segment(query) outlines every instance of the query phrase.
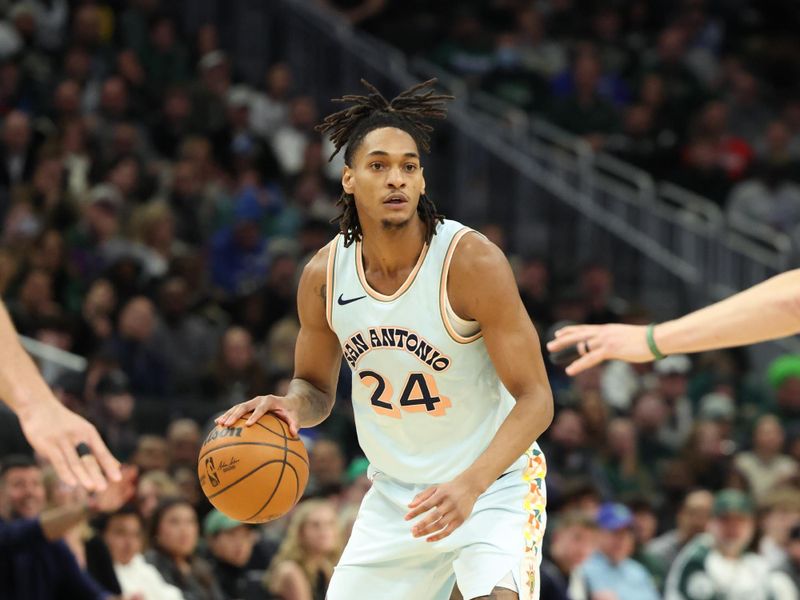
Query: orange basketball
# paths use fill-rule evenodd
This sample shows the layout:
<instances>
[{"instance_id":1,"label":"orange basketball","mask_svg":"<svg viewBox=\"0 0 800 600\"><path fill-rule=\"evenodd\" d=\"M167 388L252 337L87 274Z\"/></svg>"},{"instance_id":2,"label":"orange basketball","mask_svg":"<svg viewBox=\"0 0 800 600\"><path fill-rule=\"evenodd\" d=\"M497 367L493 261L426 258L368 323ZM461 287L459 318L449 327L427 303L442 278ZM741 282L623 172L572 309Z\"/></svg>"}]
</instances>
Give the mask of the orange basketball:
<instances>
[{"instance_id":1,"label":"orange basketball","mask_svg":"<svg viewBox=\"0 0 800 600\"><path fill-rule=\"evenodd\" d=\"M220 511L235 520L252 523L261 523L275 519L287 513L302 496L309 477L308 458L303 442L297 437L291 437L287 424L272 414L266 414L256 423L249 427L244 426L246 419L240 419L231 427L216 426L207 436L201 448L198 463L198 475L202 489L209 501Z\"/></svg>"}]
</instances>

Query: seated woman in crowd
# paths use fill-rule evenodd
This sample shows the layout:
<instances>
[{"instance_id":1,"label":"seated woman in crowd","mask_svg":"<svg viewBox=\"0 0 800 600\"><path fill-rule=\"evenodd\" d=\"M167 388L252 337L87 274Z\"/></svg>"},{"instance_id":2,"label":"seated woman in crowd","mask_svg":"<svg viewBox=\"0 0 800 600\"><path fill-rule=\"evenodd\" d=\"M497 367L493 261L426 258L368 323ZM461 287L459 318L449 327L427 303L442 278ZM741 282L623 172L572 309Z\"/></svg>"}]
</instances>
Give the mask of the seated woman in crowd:
<instances>
[{"instance_id":1,"label":"seated woman in crowd","mask_svg":"<svg viewBox=\"0 0 800 600\"><path fill-rule=\"evenodd\" d=\"M97 526L100 535L111 556L115 573L123 594L128 595L139 594L145 600L155 599L162 600L181 600L185 597L179 588L166 582L158 570L146 561L143 555L144 535L143 520L135 506L126 506L102 519Z\"/></svg>"},{"instance_id":2,"label":"seated woman in crowd","mask_svg":"<svg viewBox=\"0 0 800 600\"><path fill-rule=\"evenodd\" d=\"M265 584L269 591L281 600L324 600L333 571L343 549L342 535L335 508L330 502L323 500L309 500L300 504L292 514L287 533L265 577Z\"/></svg>"},{"instance_id":3,"label":"seated woman in crowd","mask_svg":"<svg viewBox=\"0 0 800 600\"><path fill-rule=\"evenodd\" d=\"M172 498L163 501L154 511L150 525L150 548L145 555L146 559L158 569L165 581L179 588L186 600L224 600L224 596L209 565L197 555L197 549L199 530L197 515L192 505L184 499Z\"/></svg>"}]
</instances>

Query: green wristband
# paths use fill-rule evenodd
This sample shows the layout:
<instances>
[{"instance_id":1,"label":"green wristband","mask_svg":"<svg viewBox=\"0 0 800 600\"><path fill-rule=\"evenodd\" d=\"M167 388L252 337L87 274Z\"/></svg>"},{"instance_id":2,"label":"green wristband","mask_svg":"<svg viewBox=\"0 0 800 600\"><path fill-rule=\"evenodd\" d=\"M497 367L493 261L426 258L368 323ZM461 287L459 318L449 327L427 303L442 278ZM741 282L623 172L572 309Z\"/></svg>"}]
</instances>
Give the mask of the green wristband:
<instances>
[{"instance_id":1,"label":"green wristband","mask_svg":"<svg viewBox=\"0 0 800 600\"><path fill-rule=\"evenodd\" d=\"M646 333L646 337L649 349L653 355L655 360L660 360L666 357L659 349L656 344L654 337L654 329L657 323L651 323L647 328Z\"/></svg>"}]
</instances>

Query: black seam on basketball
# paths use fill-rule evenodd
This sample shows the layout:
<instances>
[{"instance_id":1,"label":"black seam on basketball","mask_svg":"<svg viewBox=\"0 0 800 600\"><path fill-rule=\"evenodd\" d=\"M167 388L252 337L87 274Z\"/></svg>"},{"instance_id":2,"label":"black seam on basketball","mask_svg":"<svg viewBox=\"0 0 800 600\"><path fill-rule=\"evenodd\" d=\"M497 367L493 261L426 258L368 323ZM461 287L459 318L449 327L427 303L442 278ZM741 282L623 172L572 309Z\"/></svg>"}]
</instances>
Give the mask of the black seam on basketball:
<instances>
[{"instance_id":1,"label":"black seam on basketball","mask_svg":"<svg viewBox=\"0 0 800 600\"><path fill-rule=\"evenodd\" d=\"M252 445L272 447L278 449L282 449L285 447L279 445L267 442L233 442L233 443L217 446L205 452L198 457L198 462L208 454L216 450L231 447L246 445ZM303 455L292 449L287 449L290 453L299 458L308 466L308 461Z\"/></svg>"},{"instance_id":2,"label":"black seam on basketball","mask_svg":"<svg viewBox=\"0 0 800 600\"><path fill-rule=\"evenodd\" d=\"M281 418L275 417L281 428L281 434L269 428L265 425L263 423L257 422L255 424L270 432L274 434L282 437L291 441L299 441L300 437L298 436L292 437L288 430L288 426Z\"/></svg>"},{"instance_id":3,"label":"black seam on basketball","mask_svg":"<svg viewBox=\"0 0 800 600\"><path fill-rule=\"evenodd\" d=\"M198 462L199 462L210 453L220 449L245 445L265 446L279 449L283 449L285 447L267 442L233 442L233 443L217 446L201 454L198 458ZM300 459L308 466L308 460L301 454L294 450L289 448L288 452Z\"/></svg>"},{"instance_id":4,"label":"black seam on basketball","mask_svg":"<svg viewBox=\"0 0 800 600\"><path fill-rule=\"evenodd\" d=\"M293 471L295 478L295 485L296 489L299 488L299 476L296 468L292 464L287 462L286 466ZM264 510L268 508L268 505L271 498L259 509L260 510L248 519L249 520L254 519L260 515ZM298 495L296 491L294 500L292 506L298 501Z\"/></svg>"},{"instance_id":5,"label":"black seam on basketball","mask_svg":"<svg viewBox=\"0 0 800 600\"><path fill-rule=\"evenodd\" d=\"M284 447L284 453L283 458L281 462L282 463L281 470L276 480L272 491L267 499L263 505L252 515L242 520L244 521L250 521L256 516L269 504L276 493L279 487L284 473L286 469L286 460L288 452L287 453L288 448Z\"/></svg>"},{"instance_id":6,"label":"black seam on basketball","mask_svg":"<svg viewBox=\"0 0 800 600\"><path fill-rule=\"evenodd\" d=\"M286 439L286 435L282 427L280 432L274 430L259 422L254 423L254 424L271 433L275 435ZM276 418L279 424L283 422Z\"/></svg>"},{"instance_id":7,"label":"black seam on basketball","mask_svg":"<svg viewBox=\"0 0 800 600\"><path fill-rule=\"evenodd\" d=\"M272 464L278 463L285 462L280 459L275 459L262 463L250 471L239 478L232 482L222 489L218 490L213 494L206 496L210 500L216 497L225 492L239 483L257 471L263 468Z\"/></svg>"}]
</instances>

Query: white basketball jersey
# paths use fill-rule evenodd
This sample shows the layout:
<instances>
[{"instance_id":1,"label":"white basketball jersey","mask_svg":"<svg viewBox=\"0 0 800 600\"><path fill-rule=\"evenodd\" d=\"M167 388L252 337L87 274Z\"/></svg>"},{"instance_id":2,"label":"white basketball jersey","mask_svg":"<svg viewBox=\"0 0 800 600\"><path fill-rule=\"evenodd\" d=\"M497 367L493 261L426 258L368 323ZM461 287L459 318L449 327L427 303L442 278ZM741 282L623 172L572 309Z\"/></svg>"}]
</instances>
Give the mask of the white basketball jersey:
<instances>
[{"instance_id":1,"label":"white basketball jersey","mask_svg":"<svg viewBox=\"0 0 800 600\"><path fill-rule=\"evenodd\" d=\"M480 331L468 337L460 336L448 314L449 303L446 292L448 266L460 238L471 230L457 222L448 220L438 226L430 245L426 245L409 277L393 295L387 296L372 289L366 280L360 242L345 248L343 236L339 235L332 244L328 262L327 299L327 320L340 341L344 357L353 372L352 399L359 442L372 466L398 480L410 483L436 483L450 480L468 468L485 449L514 405L514 399L501 383L489 356ZM523 455L515 468L527 464Z\"/></svg>"}]
</instances>

